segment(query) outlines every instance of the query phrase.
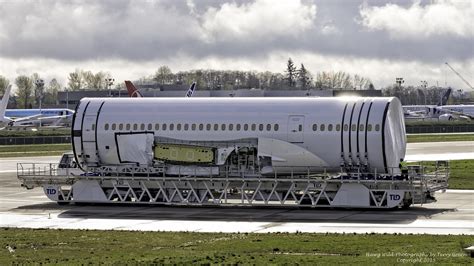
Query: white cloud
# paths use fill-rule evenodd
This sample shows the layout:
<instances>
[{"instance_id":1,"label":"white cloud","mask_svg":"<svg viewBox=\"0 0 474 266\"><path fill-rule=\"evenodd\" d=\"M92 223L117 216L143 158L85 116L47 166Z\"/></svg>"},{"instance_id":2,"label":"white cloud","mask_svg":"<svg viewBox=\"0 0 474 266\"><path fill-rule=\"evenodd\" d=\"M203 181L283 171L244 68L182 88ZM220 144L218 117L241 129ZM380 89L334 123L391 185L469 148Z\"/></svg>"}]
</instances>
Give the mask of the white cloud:
<instances>
[{"instance_id":1,"label":"white cloud","mask_svg":"<svg viewBox=\"0 0 474 266\"><path fill-rule=\"evenodd\" d=\"M210 7L202 17L202 27L205 34L205 39L209 42L216 41L231 41L236 39L252 41L259 41L263 39L273 38L285 36L290 37L297 36L312 27L316 14L316 5L312 4L305 4L298 0L282 0L278 1L266 0L256 0L258 1L243 4L231 3L225 3L218 8Z\"/></svg>"},{"instance_id":2,"label":"white cloud","mask_svg":"<svg viewBox=\"0 0 474 266\"><path fill-rule=\"evenodd\" d=\"M412 3L414 4L407 8L392 4L387 4L381 7L362 5L360 8L361 24L371 30L383 30L389 32L392 38L403 39L417 39L440 35L448 35L472 38L474 35L474 7L471 0L442 0L423 6L418 2Z\"/></svg>"}]
</instances>

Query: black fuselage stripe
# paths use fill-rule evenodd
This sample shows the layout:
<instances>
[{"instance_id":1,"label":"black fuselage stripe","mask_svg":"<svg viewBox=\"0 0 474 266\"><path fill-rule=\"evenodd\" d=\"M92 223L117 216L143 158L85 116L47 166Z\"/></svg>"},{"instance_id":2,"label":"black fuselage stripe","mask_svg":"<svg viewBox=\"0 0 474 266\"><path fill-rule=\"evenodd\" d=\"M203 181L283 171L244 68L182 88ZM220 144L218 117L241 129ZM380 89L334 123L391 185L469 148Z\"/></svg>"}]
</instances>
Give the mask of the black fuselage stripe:
<instances>
[{"instance_id":1,"label":"black fuselage stripe","mask_svg":"<svg viewBox=\"0 0 474 266\"><path fill-rule=\"evenodd\" d=\"M354 102L351 113L349 124L349 126L348 131L349 129L349 136L348 134L349 140L349 156L353 157L352 156L351 137L351 132L353 115L356 104L356 102Z\"/></svg>"},{"instance_id":2,"label":"black fuselage stripe","mask_svg":"<svg viewBox=\"0 0 474 266\"><path fill-rule=\"evenodd\" d=\"M96 151L97 157L99 153L98 140L97 136L98 134L98 129L99 127L98 122L101 110L105 102L106 101L102 102L98 110L98 112L96 117L95 126L96 124L95 129L95 143Z\"/></svg>"},{"instance_id":3,"label":"black fuselage stripe","mask_svg":"<svg viewBox=\"0 0 474 266\"><path fill-rule=\"evenodd\" d=\"M359 113L357 125L357 154L360 155L359 152L360 152L359 143L359 133L360 121L364 105L365 105L365 101L364 101L361 106Z\"/></svg>"},{"instance_id":4,"label":"black fuselage stripe","mask_svg":"<svg viewBox=\"0 0 474 266\"><path fill-rule=\"evenodd\" d=\"M81 154L84 154L84 150L83 137L84 137L83 135L84 133L83 126L86 113L87 110L90 103L90 100L86 105L86 107L84 109L81 120ZM85 160L84 157L83 160Z\"/></svg>"},{"instance_id":5,"label":"black fuselage stripe","mask_svg":"<svg viewBox=\"0 0 474 266\"><path fill-rule=\"evenodd\" d=\"M344 129L345 115L347 108L348 104L347 102L344 108L342 119L341 128L341 157L344 158L344 137L343 139Z\"/></svg>"},{"instance_id":6,"label":"black fuselage stripe","mask_svg":"<svg viewBox=\"0 0 474 266\"><path fill-rule=\"evenodd\" d=\"M76 136L74 128L76 119L77 112L79 105L78 103L75 108L75 111L73 115L72 121L71 132L72 148L74 157L76 161L76 163L82 170L81 164L80 166L76 151L75 142L75 138Z\"/></svg>"},{"instance_id":7,"label":"black fuselage stripe","mask_svg":"<svg viewBox=\"0 0 474 266\"><path fill-rule=\"evenodd\" d=\"M390 102L386 104L385 109L383 115L382 126L381 130L382 140L382 145L383 159L385 171L387 174L388 172L386 157L385 140L385 125Z\"/></svg>"},{"instance_id":8,"label":"black fuselage stripe","mask_svg":"<svg viewBox=\"0 0 474 266\"><path fill-rule=\"evenodd\" d=\"M367 163L368 161L368 132L369 118L371 110L372 104L373 106L373 101L370 102L369 106L366 119L365 132L365 153L367 156Z\"/></svg>"}]
</instances>

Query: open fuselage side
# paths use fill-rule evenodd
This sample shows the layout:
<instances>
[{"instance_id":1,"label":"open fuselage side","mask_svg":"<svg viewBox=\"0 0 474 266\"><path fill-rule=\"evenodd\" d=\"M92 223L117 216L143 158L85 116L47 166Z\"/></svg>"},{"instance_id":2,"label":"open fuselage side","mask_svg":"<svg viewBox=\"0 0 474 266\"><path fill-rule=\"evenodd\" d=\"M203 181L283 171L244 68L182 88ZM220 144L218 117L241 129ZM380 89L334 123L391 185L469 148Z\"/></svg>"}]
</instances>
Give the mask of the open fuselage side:
<instances>
[{"instance_id":1,"label":"open fuselage side","mask_svg":"<svg viewBox=\"0 0 474 266\"><path fill-rule=\"evenodd\" d=\"M123 163L118 152L120 148L116 137L125 134L151 134L155 138L166 138L183 141L233 141L245 139L268 139L289 144L281 149L289 149L295 145L310 153L316 165L304 165L331 168L365 166L372 171L391 173L391 169L398 168L400 162L405 156L406 139L402 108L398 98L359 98L355 97L327 98L309 98L136 98L132 99L84 98L78 105L72 130L75 156L81 165L86 166L115 165ZM286 159L289 168L296 165L292 160ZM279 158L279 166L285 166L285 158Z\"/></svg>"}]
</instances>

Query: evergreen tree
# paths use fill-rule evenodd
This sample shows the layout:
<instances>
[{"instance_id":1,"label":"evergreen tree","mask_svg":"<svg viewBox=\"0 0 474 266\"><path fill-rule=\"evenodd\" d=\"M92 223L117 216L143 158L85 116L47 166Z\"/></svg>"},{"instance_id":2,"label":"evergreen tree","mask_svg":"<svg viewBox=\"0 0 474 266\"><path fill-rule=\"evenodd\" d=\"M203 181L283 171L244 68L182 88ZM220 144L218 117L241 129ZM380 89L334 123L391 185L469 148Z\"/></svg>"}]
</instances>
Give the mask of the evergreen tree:
<instances>
[{"instance_id":1,"label":"evergreen tree","mask_svg":"<svg viewBox=\"0 0 474 266\"><path fill-rule=\"evenodd\" d=\"M301 66L299 70L298 71L298 78L299 84L302 89L306 89L309 87L310 83L310 74L306 69L302 63Z\"/></svg>"},{"instance_id":2,"label":"evergreen tree","mask_svg":"<svg viewBox=\"0 0 474 266\"><path fill-rule=\"evenodd\" d=\"M286 77L287 85L290 87L295 87L296 83L296 81L297 71L291 58L289 58L287 64Z\"/></svg>"}]
</instances>

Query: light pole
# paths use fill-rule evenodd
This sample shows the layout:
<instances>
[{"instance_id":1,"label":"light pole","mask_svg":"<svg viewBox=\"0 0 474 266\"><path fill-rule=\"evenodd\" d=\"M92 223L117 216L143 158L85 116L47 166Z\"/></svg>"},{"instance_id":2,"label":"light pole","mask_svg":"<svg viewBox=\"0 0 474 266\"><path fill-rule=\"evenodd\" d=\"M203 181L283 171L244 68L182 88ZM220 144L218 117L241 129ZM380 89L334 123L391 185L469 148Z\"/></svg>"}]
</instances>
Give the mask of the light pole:
<instances>
[{"instance_id":1,"label":"light pole","mask_svg":"<svg viewBox=\"0 0 474 266\"><path fill-rule=\"evenodd\" d=\"M37 79L35 82L36 87L39 94L38 96L39 100L39 109L40 113L39 124L40 128L42 126L41 123L41 116L42 102L43 92L44 84L44 80L42 79Z\"/></svg>"},{"instance_id":2,"label":"light pole","mask_svg":"<svg viewBox=\"0 0 474 266\"><path fill-rule=\"evenodd\" d=\"M68 106L69 101L68 96L68 89L66 86L65 90L66 94L66 109L69 109Z\"/></svg>"},{"instance_id":3,"label":"light pole","mask_svg":"<svg viewBox=\"0 0 474 266\"><path fill-rule=\"evenodd\" d=\"M426 80L419 81L421 82L421 87L425 89L423 91L424 99L424 104L426 107L426 89L428 84Z\"/></svg>"},{"instance_id":4,"label":"light pole","mask_svg":"<svg viewBox=\"0 0 474 266\"><path fill-rule=\"evenodd\" d=\"M112 97L111 88L114 83L115 80L112 78L106 78L105 81L109 91L109 97Z\"/></svg>"},{"instance_id":5,"label":"light pole","mask_svg":"<svg viewBox=\"0 0 474 266\"><path fill-rule=\"evenodd\" d=\"M396 83L399 88L401 88L401 86L404 82L404 79L402 78L396 78Z\"/></svg>"}]
</instances>

